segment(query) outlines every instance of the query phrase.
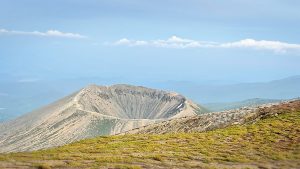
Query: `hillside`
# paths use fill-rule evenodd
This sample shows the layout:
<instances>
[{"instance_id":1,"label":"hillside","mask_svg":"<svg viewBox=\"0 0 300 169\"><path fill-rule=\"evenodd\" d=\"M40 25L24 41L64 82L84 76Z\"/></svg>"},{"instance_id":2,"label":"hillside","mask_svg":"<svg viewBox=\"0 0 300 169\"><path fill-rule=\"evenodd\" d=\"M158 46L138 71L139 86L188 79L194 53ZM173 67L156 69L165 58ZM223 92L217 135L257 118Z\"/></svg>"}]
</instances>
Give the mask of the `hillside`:
<instances>
[{"instance_id":1,"label":"hillside","mask_svg":"<svg viewBox=\"0 0 300 169\"><path fill-rule=\"evenodd\" d=\"M25 153L20 153L4 154L0 155L0 168L43 168L47 169L52 168L67 168L71 169L80 168L256 168L300 168L300 101L293 101L288 103L272 106L261 110L260 116L254 121L248 121L248 123L243 125L235 125L225 128L204 132L157 134L143 134L112 136L101 137L84 140L57 148Z\"/></svg>"},{"instance_id":2,"label":"hillside","mask_svg":"<svg viewBox=\"0 0 300 169\"><path fill-rule=\"evenodd\" d=\"M163 134L167 133L188 132L201 132L225 127L239 124L239 125L247 123L258 120L266 116L276 114L280 114L285 112L285 109L289 109L291 107L298 109L300 108L300 100L291 100L293 101L288 101L280 103L272 103L263 105L256 107L244 107L239 109L235 109L226 111L209 113L197 116L181 117L183 118L172 119L158 123L152 124L147 125L140 128L134 129L122 134Z\"/></svg>"},{"instance_id":3,"label":"hillside","mask_svg":"<svg viewBox=\"0 0 300 169\"><path fill-rule=\"evenodd\" d=\"M175 93L135 86L125 85L101 86L91 85L83 89L54 103L6 123L0 124L0 152L12 152L36 150L63 145L78 140L103 135L112 135L149 124L173 118L177 118L185 116L190 116L205 112L205 110L181 95Z\"/></svg>"}]
</instances>

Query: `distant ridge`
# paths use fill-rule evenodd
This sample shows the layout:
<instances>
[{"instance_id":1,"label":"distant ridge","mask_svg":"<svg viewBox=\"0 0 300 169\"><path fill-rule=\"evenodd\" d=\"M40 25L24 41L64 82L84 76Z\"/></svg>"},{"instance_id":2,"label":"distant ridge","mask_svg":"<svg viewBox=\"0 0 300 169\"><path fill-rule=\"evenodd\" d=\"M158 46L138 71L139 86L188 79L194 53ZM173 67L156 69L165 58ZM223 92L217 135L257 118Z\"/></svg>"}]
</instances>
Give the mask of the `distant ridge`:
<instances>
[{"instance_id":1,"label":"distant ridge","mask_svg":"<svg viewBox=\"0 0 300 169\"><path fill-rule=\"evenodd\" d=\"M160 88L172 90L179 92L184 95L195 101L203 104L212 103L234 102L238 102L244 100L255 98L263 98L281 100L286 100L298 97L300 96L300 75L298 75L276 80L265 82L244 83L230 84L211 84L209 85L205 84L201 84L190 82L183 83L177 82L168 83L161 87Z\"/></svg>"},{"instance_id":2,"label":"distant ridge","mask_svg":"<svg viewBox=\"0 0 300 169\"><path fill-rule=\"evenodd\" d=\"M274 103L283 101L284 100L276 99L270 99L256 98L252 98L254 99L249 99L241 101L235 102L229 102L215 103L211 103L203 104L205 107L212 111L221 111L235 109L245 107L253 107L258 106L264 104L270 103Z\"/></svg>"}]
</instances>

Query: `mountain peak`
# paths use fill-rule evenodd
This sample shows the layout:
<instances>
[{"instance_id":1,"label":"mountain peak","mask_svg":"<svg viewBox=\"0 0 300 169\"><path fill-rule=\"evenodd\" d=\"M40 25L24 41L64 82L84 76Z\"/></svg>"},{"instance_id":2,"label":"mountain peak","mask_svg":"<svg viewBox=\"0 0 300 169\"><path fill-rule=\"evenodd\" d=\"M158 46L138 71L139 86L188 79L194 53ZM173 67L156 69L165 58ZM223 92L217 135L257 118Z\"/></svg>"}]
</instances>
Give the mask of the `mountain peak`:
<instances>
[{"instance_id":1,"label":"mountain peak","mask_svg":"<svg viewBox=\"0 0 300 169\"><path fill-rule=\"evenodd\" d=\"M204 109L181 95L170 92L138 86L121 84L109 86L99 86L92 83L78 92L33 112L23 116L13 121L3 124L0 128L0 152L22 151L33 150L61 145L85 138L98 136L115 134L119 133L150 124L169 119L187 116L192 116L205 111ZM21 133L27 133L25 136Z\"/></svg>"},{"instance_id":2,"label":"mountain peak","mask_svg":"<svg viewBox=\"0 0 300 169\"><path fill-rule=\"evenodd\" d=\"M188 99L183 96L173 92L168 92L160 90L147 88L145 87L120 84L109 86L104 86L90 85L82 89L77 95L74 99L79 106L81 110L96 112L103 115L113 116L117 118L136 119L153 119L170 118L175 115L179 116L178 114L184 114L180 116L183 116L192 114L193 110L188 106L192 103ZM181 110L188 110L182 113Z\"/></svg>"}]
</instances>

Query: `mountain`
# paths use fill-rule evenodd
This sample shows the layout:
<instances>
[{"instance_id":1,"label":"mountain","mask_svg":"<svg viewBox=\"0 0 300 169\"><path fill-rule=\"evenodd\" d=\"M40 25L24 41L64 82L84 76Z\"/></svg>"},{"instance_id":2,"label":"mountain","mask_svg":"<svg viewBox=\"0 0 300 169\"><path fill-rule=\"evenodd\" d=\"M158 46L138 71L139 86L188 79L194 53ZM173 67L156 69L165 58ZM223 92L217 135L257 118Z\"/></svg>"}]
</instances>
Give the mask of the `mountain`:
<instances>
[{"instance_id":1,"label":"mountain","mask_svg":"<svg viewBox=\"0 0 300 169\"><path fill-rule=\"evenodd\" d=\"M207 169L217 168L223 169L227 168L240 169L244 168L255 169L261 168L300 169L300 104L298 100L297 102L288 102L275 105L261 109L259 117L242 125L235 125L211 131L202 132L198 132L159 134L136 134L112 136L102 136L94 138L82 140L74 143L51 149L31 152L24 152L4 154L0 154L0 168L19 169L35 169L33 168L48 169L101 168L122 169L147 169L151 168L168 169L172 168L181 169L192 169L196 168ZM193 121L185 123L192 125Z\"/></svg>"},{"instance_id":2,"label":"mountain","mask_svg":"<svg viewBox=\"0 0 300 169\"><path fill-rule=\"evenodd\" d=\"M260 107L248 107L220 112L209 113L197 116L193 116L180 118L176 119L172 119L158 123L152 124L136 129L130 130L122 134L164 134L169 133L192 132L200 132L223 128L234 125L240 125L254 122L269 116L276 116L280 114L284 113L288 111L300 110L300 100L293 100L280 103L271 103L259 106Z\"/></svg>"},{"instance_id":3,"label":"mountain","mask_svg":"<svg viewBox=\"0 0 300 169\"><path fill-rule=\"evenodd\" d=\"M227 110L236 109L244 107L255 107L264 104L270 103L274 103L283 101L284 100L274 99L268 99L256 98L252 98L254 99L249 99L241 101L235 102L231 102L213 103L207 103L202 105L204 106L210 110L213 111L217 112L218 111L222 111Z\"/></svg>"},{"instance_id":4,"label":"mountain","mask_svg":"<svg viewBox=\"0 0 300 169\"><path fill-rule=\"evenodd\" d=\"M6 152L25 151L41 149L63 145L74 141L101 135L109 135L122 132L149 124L169 119L200 114L205 112L206 110L183 96L176 93L128 85L99 86L91 85L75 93L49 105L13 120L0 125L0 152Z\"/></svg>"}]
</instances>

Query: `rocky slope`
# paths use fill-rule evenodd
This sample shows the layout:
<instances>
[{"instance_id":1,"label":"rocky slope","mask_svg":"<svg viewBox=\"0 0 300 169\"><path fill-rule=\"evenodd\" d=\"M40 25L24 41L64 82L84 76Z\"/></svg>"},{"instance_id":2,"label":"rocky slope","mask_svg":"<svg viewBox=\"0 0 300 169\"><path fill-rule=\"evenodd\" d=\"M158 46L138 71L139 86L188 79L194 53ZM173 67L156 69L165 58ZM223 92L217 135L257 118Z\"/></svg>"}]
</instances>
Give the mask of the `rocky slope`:
<instances>
[{"instance_id":1,"label":"rocky slope","mask_svg":"<svg viewBox=\"0 0 300 169\"><path fill-rule=\"evenodd\" d=\"M227 111L210 113L205 114L197 116L192 116L175 119L172 119L158 123L152 124L128 131L120 134L163 134L168 133L191 132L202 132L239 124L239 125L247 123L251 123L256 121L267 116L271 116L276 115L283 113L287 111L300 110L300 100L292 100L283 102L276 103L272 103L263 105L256 107L246 107Z\"/></svg>"},{"instance_id":2,"label":"rocky slope","mask_svg":"<svg viewBox=\"0 0 300 169\"><path fill-rule=\"evenodd\" d=\"M149 124L173 118L177 118L187 116L192 116L204 112L204 109L179 94L141 87L132 86L126 85L102 86L91 85L50 105L37 110L31 113L27 114L7 123L0 124L0 152L10 152L25 151L41 149L62 145L81 139L103 135L110 135L122 132Z\"/></svg>"}]
</instances>

